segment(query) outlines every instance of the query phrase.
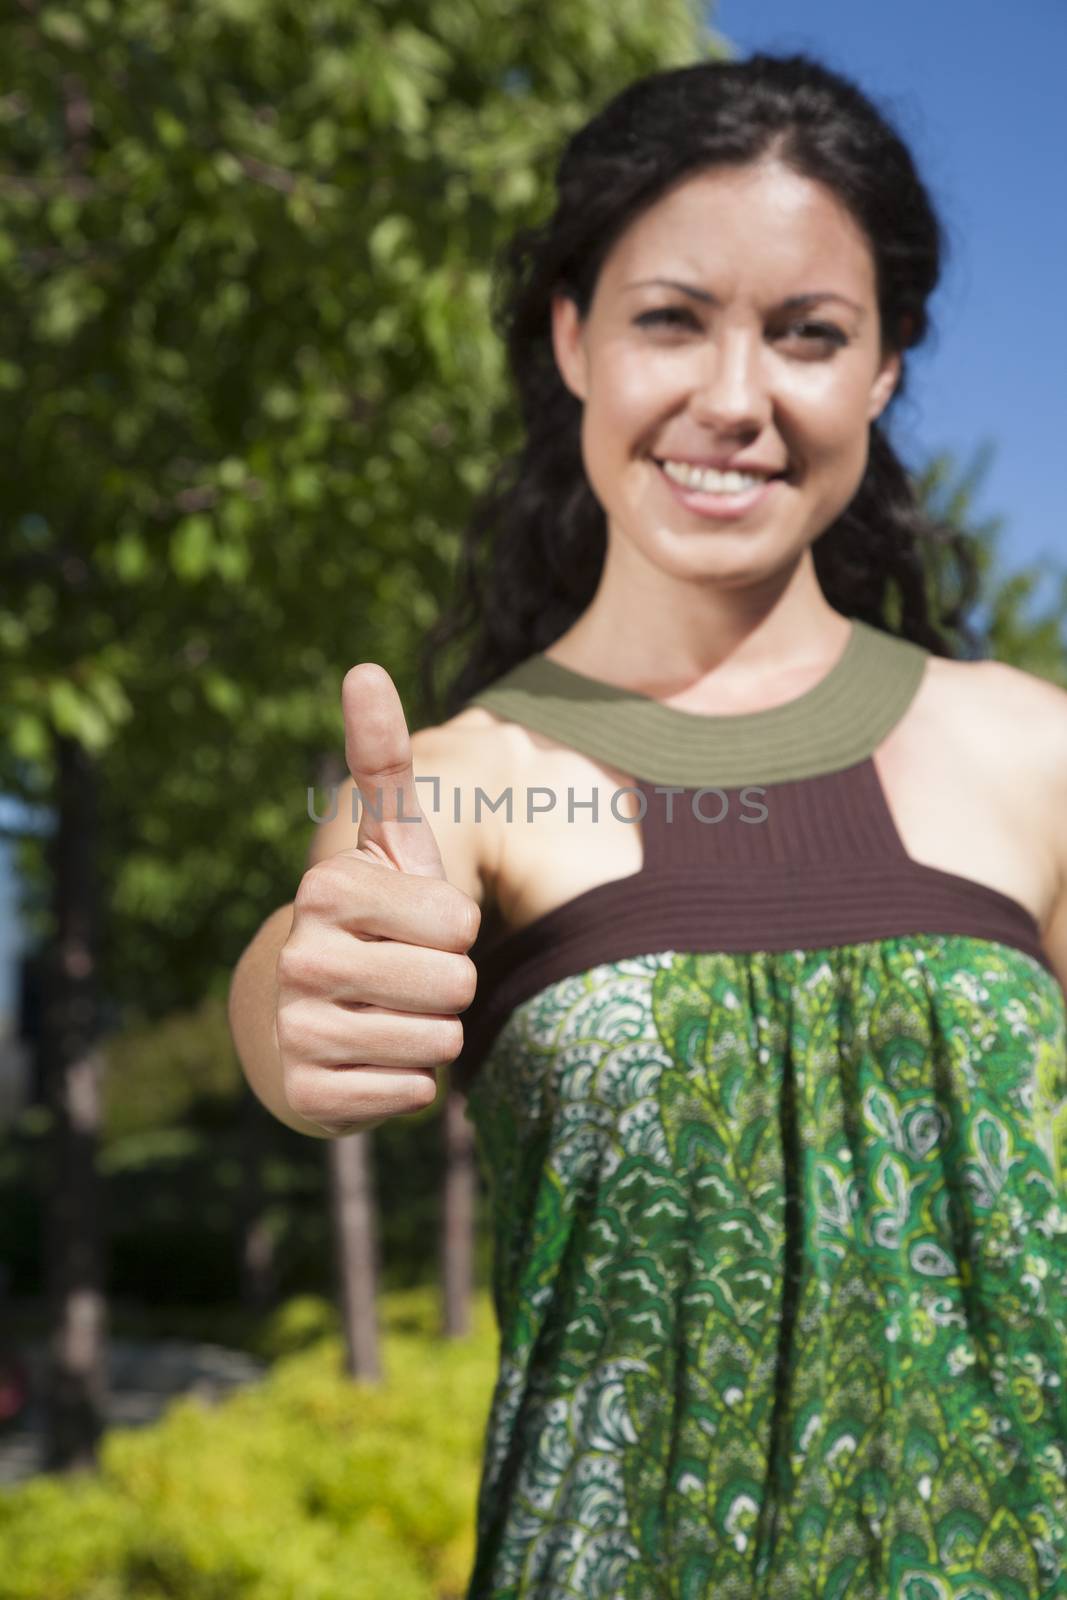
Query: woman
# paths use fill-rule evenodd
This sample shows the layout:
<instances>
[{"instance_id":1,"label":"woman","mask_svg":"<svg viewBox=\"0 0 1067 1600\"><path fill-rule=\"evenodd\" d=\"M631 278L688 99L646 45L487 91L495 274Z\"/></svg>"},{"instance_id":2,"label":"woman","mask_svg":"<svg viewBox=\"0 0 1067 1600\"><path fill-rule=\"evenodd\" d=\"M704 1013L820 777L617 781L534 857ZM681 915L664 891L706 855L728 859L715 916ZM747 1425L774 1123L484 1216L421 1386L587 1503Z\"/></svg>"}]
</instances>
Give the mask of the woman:
<instances>
[{"instance_id":1,"label":"woman","mask_svg":"<svg viewBox=\"0 0 1067 1600\"><path fill-rule=\"evenodd\" d=\"M475 644L437 725L408 741L387 674L365 663L344 682L350 767L365 798L373 776L414 770L513 801L513 811L434 811L440 867L365 810L357 842L343 816L321 829L278 967L282 1071L260 1095L311 1131L343 1132L370 1104L343 1063L415 1061L414 1032L359 1036L341 973L342 915L321 892L359 852L467 890L483 911L454 1081L465 1093L491 1195L501 1362L489 1420L470 1600L522 1597L905 1600L905 1596L1049 1597L1067 1593L1067 838L1067 694L1003 663L956 658L975 575L963 543L927 523L883 429L940 273L941 231L906 147L860 90L808 58L761 56L658 73L630 85L572 138L561 158L554 216L514 242L505 330L527 438L471 522L464 603L429 648L476 624ZM407 1024L441 1025L467 1001L420 997L396 978L388 1003ZM334 1029L306 1024L309 972L325 973L331 948ZM408 937L426 960L465 961L454 937ZM494 559L483 589L474 551L492 533ZM951 557L962 577L962 601L941 598Z\"/></svg>"}]
</instances>

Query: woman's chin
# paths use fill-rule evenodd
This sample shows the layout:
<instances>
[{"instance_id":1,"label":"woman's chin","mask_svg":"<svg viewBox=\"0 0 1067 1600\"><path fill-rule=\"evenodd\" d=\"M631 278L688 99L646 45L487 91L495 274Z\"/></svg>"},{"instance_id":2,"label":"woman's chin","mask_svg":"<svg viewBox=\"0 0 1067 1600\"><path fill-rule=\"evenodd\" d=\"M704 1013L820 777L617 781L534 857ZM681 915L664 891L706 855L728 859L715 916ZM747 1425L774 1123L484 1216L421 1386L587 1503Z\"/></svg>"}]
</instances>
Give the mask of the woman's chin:
<instances>
[{"instance_id":1,"label":"woman's chin","mask_svg":"<svg viewBox=\"0 0 1067 1600\"><path fill-rule=\"evenodd\" d=\"M796 559L797 553L770 529L755 530L721 525L712 530L694 532L661 525L651 536L637 541L629 540L645 564L673 577L684 578L712 577L742 581L761 578Z\"/></svg>"}]
</instances>

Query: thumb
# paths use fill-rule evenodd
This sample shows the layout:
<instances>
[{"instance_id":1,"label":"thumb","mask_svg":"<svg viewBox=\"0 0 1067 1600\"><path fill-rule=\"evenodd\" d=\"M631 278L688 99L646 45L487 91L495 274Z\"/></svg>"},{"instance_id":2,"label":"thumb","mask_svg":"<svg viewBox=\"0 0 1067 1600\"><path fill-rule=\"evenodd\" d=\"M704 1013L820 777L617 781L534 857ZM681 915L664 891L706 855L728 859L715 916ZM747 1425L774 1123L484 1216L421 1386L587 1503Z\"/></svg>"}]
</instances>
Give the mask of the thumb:
<instances>
[{"instance_id":1,"label":"thumb","mask_svg":"<svg viewBox=\"0 0 1067 1600\"><path fill-rule=\"evenodd\" d=\"M362 798L356 847L401 871L446 879L442 857L416 790L410 737L400 697L387 670L369 661L350 668L343 679L341 695L344 720L346 764Z\"/></svg>"}]
</instances>

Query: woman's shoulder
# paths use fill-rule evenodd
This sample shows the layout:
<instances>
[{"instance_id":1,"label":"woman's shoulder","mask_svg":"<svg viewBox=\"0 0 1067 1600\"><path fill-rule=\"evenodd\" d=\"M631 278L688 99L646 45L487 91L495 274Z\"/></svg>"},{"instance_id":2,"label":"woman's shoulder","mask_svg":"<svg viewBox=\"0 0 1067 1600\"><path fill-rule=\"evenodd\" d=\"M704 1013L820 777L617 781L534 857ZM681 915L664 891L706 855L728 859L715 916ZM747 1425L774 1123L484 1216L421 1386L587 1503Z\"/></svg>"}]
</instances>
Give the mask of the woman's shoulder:
<instances>
[{"instance_id":1,"label":"woman's shoulder","mask_svg":"<svg viewBox=\"0 0 1067 1600\"><path fill-rule=\"evenodd\" d=\"M1062 824L1067 811L1067 688L1039 675L995 658L969 661L931 656L930 713L943 731L946 740L965 749L990 782L1004 789L1018 807L1020 826L1035 822L1057 855L1067 883L1067 831Z\"/></svg>"},{"instance_id":2,"label":"woman's shoulder","mask_svg":"<svg viewBox=\"0 0 1067 1600\"><path fill-rule=\"evenodd\" d=\"M491 763L506 767L522 756L528 747L528 730L481 705L470 705L439 723L424 727L412 733L412 747L439 753L461 769Z\"/></svg>"},{"instance_id":3,"label":"woman's shoulder","mask_svg":"<svg viewBox=\"0 0 1067 1600\"><path fill-rule=\"evenodd\" d=\"M446 720L419 731L427 733L447 734L454 733L462 737L470 733L488 733L495 729L514 727L487 707L477 704L469 704Z\"/></svg>"},{"instance_id":4,"label":"woman's shoulder","mask_svg":"<svg viewBox=\"0 0 1067 1600\"><path fill-rule=\"evenodd\" d=\"M936 680L946 712L954 710L968 713L968 720L979 734L1015 741L1032 750L1038 759L1045 755L1062 764L1067 760L1067 689L1051 680L993 657L974 661L931 656L928 663Z\"/></svg>"}]
</instances>

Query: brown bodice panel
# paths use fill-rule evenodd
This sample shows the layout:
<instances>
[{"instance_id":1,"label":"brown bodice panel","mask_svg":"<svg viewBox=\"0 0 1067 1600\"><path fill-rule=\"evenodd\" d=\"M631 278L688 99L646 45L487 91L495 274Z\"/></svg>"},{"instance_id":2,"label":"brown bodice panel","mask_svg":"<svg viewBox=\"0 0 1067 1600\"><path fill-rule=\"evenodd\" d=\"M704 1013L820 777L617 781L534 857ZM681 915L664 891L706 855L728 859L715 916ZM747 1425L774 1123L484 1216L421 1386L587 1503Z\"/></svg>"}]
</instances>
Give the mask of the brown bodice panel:
<instances>
[{"instance_id":1,"label":"brown bodice panel","mask_svg":"<svg viewBox=\"0 0 1067 1600\"><path fill-rule=\"evenodd\" d=\"M451 1083L465 1092L503 1023L517 1005L553 983L606 962L668 950L699 952L813 949L923 933L965 935L1013 945L1051 970L1035 918L1018 900L977 881L914 861L908 855L887 804L872 756L839 771L773 784L660 792L656 784L636 779L644 860L639 872L590 888L520 929L470 951L479 971L478 990L464 1017L464 1049L451 1068Z\"/></svg>"}]
</instances>

